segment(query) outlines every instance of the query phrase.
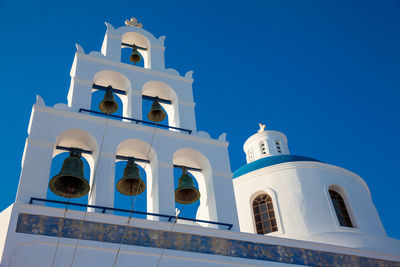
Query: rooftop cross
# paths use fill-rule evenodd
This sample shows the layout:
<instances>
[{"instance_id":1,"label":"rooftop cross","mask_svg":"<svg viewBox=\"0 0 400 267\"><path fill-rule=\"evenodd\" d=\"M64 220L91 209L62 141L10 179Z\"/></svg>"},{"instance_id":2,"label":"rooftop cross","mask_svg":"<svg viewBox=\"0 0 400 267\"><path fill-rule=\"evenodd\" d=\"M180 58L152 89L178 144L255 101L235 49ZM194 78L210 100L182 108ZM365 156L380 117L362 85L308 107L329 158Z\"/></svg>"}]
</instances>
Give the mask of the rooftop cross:
<instances>
[{"instance_id":1,"label":"rooftop cross","mask_svg":"<svg viewBox=\"0 0 400 267\"><path fill-rule=\"evenodd\" d=\"M260 129L256 132L261 133L259 132L264 132L266 125L261 123L259 123Z\"/></svg>"},{"instance_id":2,"label":"rooftop cross","mask_svg":"<svg viewBox=\"0 0 400 267\"><path fill-rule=\"evenodd\" d=\"M125 20L125 24L128 26L132 26L136 27L141 28L143 27L142 23L138 23L137 19L134 17L133 17L129 20Z\"/></svg>"}]
</instances>

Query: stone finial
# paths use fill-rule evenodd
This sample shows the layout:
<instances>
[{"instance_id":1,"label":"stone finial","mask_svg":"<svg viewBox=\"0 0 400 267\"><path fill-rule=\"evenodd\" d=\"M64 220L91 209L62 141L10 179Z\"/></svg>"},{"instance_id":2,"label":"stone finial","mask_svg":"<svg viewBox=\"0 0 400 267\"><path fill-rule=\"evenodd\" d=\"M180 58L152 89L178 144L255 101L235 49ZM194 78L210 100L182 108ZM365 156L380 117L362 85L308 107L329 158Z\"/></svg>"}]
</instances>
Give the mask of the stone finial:
<instances>
[{"instance_id":1,"label":"stone finial","mask_svg":"<svg viewBox=\"0 0 400 267\"><path fill-rule=\"evenodd\" d=\"M129 20L125 20L125 24L128 26L132 26L140 28L144 27L143 26L140 22L139 24L137 20L135 17L133 17Z\"/></svg>"},{"instance_id":2,"label":"stone finial","mask_svg":"<svg viewBox=\"0 0 400 267\"><path fill-rule=\"evenodd\" d=\"M257 133L264 132L266 125L261 123L259 123L259 125L260 129L256 132L259 132Z\"/></svg>"}]
</instances>

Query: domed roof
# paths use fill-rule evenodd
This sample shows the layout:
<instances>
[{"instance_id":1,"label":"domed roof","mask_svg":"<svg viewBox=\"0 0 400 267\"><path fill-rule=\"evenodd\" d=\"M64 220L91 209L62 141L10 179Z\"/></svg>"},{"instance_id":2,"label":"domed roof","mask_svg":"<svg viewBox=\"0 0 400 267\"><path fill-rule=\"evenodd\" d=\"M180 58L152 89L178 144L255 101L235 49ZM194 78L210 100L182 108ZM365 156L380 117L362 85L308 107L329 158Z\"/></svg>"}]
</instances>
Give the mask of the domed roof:
<instances>
[{"instance_id":1,"label":"domed roof","mask_svg":"<svg viewBox=\"0 0 400 267\"><path fill-rule=\"evenodd\" d=\"M247 164L243 166L236 170L233 174L233 178L235 178L258 169L278 164L287 162L300 161L307 161L322 162L308 157L287 154L283 154L281 155L275 155L262 158Z\"/></svg>"}]
</instances>

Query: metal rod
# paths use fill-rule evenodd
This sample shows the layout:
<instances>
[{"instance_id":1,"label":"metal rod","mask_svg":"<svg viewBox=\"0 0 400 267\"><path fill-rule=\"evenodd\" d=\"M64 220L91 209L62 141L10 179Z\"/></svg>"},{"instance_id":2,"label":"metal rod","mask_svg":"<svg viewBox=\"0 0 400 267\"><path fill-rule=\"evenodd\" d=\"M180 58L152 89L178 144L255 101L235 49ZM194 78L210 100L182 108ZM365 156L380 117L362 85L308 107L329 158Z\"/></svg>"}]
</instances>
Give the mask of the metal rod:
<instances>
[{"instance_id":1,"label":"metal rod","mask_svg":"<svg viewBox=\"0 0 400 267\"><path fill-rule=\"evenodd\" d=\"M147 100L154 101L158 98L156 97L154 97L146 95L142 95L142 99ZM159 102L162 103L168 104L172 104L172 102L171 101L167 99L163 99L158 97Z\"/></svg>"},{"instance_id":2,"label":"metal rod","mask_svg":"<svg viewBox=\"0 0 400 267\"><path fill-rule=\"evenodd\" d=\"M92 154L92 151L87 150L75 147L68 147L60 146L56 146L56 149L67 151L71 152L75 150L79 151L80 153L91 154Z\"/></svg>"},{"instance_id":3,"label":"metal rod","mask_svg":"<svg viewBox=\"0 0 400 267\"><path fill-rule=\"evenodd\" d=\"M169 222L172 219L176 218L175 216L162 214L152 213L139 211L135 211L123 209L109 207L93 205L69 202L68 205L75 206L90 208L100 209L104 211L101 213L103 213L107 210L117 211L129 213L134 213L138 214L145 215L155 216L163 218L168 218ZM230 230L233 226L233 224L224 223L204 220L181 217L178 216L177 219L189 221L206 223L223 226L228 228ZM31 198L29 204L33 204L33 201L46 202L61 204L67 204L67 202L63 201L54 200L32 197Z\"/></svg>"},{"instance_id":4,"label":"metal rod","mask_svg":"<svg viewBox=\"0 0 400 267\"><path fill-rule=\"evenodd\" d=\"M149 160L132 157L119 155L116 155L116 159L123 160L127 160L127 161L132 159L136 162L149 163L151 162Z\"/></svg>"},{"instance_id":5,"label":"metal rod","mask_svg":"<svg viewBox=\"0 0 400 267\"><path fill-rule=\"evenodd\" d=\"M202 170L202 169L191 167L186 166L182 165L175 165L174 163L173 167L175 168L179 168L181 169L186 168L188 170L201 172Z\"/></svg>"},{"instance_id":6,"label":"metal rod","mask_svg":"<svg viewBox=\"0 0 400 267\"><path fill-rule=\"evenodd\" d=\"M193 133L192 132L192 130L175 127L170 126L166 125L159 124L157 123L144 121L136 119L126 117L110 114L105 113L97 111L80 108L79 110L80 114L82 111L96 114L103 115L116 118L123 119L136 122L136 124L140 123L150 125L156 126L169 129L173 129L183 131L188 133L189 134Z\"/></svg>"},{"instance_id":7,"label":"metal rod","mask_svg":"<svg viewBox=\"0 0 400 267\"><path fill-rule=\"evenodd\" d=\"M112 87L111 85L107 86L103 86L95 84L93 84L92 87L94 89L106 91L110 90L117 94L127 95L125 94L127 93L123 90L117 89Z\"/></svg>"},{"instance_id":8,"label":"metal rod","mask_svg":"<svg viewBox=\"0 0 400 267\"><path fill-rule=\"evenodd\" d=\"M137 46L135 44L131 44L123 43L121 41L121 45L126 46L133 48L135 48L141 50L146 50L148 49L143 47Z\"/></svg>"}]
</instances>

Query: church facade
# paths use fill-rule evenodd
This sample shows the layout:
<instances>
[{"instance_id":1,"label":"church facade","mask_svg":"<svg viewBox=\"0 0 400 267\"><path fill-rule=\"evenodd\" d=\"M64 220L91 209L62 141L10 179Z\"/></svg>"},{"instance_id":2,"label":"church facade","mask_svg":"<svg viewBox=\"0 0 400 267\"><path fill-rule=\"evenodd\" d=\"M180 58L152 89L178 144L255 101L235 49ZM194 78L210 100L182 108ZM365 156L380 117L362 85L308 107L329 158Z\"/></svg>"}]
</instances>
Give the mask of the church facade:
<instances>
[{"instance_id":1,"label":"church facade","mask_svg":"<svg viewBox=\"0 0 400 267\"><path fill-rule=\"evenodd\" d=\"M23 157L21 175L15 203L0 213L0 266L263 266L400 266L400 241L387 236L371 197L368 187L361 177L347 170L308 157L290 154L286 136L278 131L266 130L264 125L244 143L247 164L231 173L226 135L222 134L215 140L208 133L196 130L195 107L192 88L192 70L182 76L175 69L166 69L164 62L164 36L157 38L133 18L126 21L126 26L115 28L108 23L101 51L86 53L78 44L70 74L71 82L66 102L49 107L39 95L33 105ZM133 218L135 197L140 194L146 194L147 207L144 218ZM176 202L184 205L199 203L196 218L183 218L176 210ZM57 175L50 177L50 171L55 158L64 153L69 154ZM115 202L115 194L121 194L132 200L132 210L121 210ZM116 162L127 162L122 179L115 178ZM122 49L133 50L130 58L134 65L121 62ZM174 172L177 168L183 170L178 185L174 186ZM148 114L144 113L144 100L153 102ZM48 188L63 201L49 199ZM100 92L104 94L103 100L98 103L93 95ZM88 165L88 177L84 178L83 163ZM66 207L49 207L51 201ZM81 198L86 199L84 204L73 201ZM117 211L126 212L126 216L116 215Z\"/></svg>"}]
</instances>

